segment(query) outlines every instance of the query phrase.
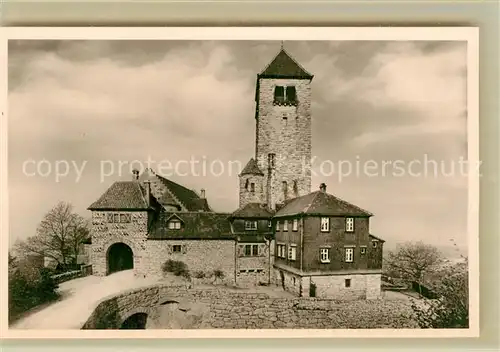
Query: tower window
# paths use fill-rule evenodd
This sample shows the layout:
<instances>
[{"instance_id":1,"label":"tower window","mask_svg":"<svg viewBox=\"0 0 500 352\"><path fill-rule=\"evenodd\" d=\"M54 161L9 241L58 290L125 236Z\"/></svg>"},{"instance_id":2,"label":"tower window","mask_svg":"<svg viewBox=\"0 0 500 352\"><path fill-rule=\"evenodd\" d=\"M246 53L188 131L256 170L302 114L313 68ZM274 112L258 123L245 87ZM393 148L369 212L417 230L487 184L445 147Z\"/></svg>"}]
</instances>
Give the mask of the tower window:
<instances>
[{"instance_id":1,"label":"tower window","mask_svg":"<svg viewBox=\"0 0 500 352\"><path fill-rule=\"evenodd\" d=\"M269 155L268 153L268 162L269 168L274 168L275 166L275 155L274 153L270 153Z\"/></svg>"},{"instance_id":2,"label":"tower window","mask_svg":"<svg viewBox=\"0 0 500 352\"><path fill-rule=\"evenodd\" d=\"M290 86L286 87L286 100L289 102L295 102L296 100L296 91L295 86Z\"/></svg>"},{"instance_id":3,"label":"tower window","mask_svg":"<svg viewBox=\"0 0 500 352\"><path fill-rule=\"evenodd\" d=\"M245 183L245 189L248 190L249 188L249 180L247 179Z\"/></svg>"},{"instance_id":4,"label":"tower window","mask_svg":"<svg viewBox=\"0 0 500 352\"><path fill-rule=\"evenodd\" d=\"M293 191L296 198L298 195L298 189L297 180L294 180L293 183Z\"/></svg>"},{"instance_id":5,"label":"tower window","mask_svg":"<svg viewBox=\"0 0 500 352\"><path fill-rule=\"evenodd\" d=\"M285 99L285 87L281 86L276 86L274 92L274 101L277 102L283 102Z\"/></svg>"},{"instance_id":6,"label":"tower window","mask_svg":"<svg viewBox=\"0 0 500 352\"><path fill-rule=\"evenodd\" d=\"M285 200L287 200L288 192L288 188L286 180L285 182L284 180L282 184L283 190L284 201Z\"/></svg>"},{"instance_id":7,"label":"tower window","mask_svg":"<svg viewBox=\"0 0 500 352\"><path fill-rule=\"evenodd\" d=\"M253 194L255 191L255 183L251 183L250 186L250 190Z\"/></svg>"},{"instance_id":8,"label":"tower window","mask_svg":"<svg viewBox=\"0 0 500 352\"><path fill-rule=\"evenodd\" d=\"M296 87L294 86L276 86L274 90L274 103L277 104L286 104L295 105L297 100L296 95Z\"/></svg>"}]
</instances>

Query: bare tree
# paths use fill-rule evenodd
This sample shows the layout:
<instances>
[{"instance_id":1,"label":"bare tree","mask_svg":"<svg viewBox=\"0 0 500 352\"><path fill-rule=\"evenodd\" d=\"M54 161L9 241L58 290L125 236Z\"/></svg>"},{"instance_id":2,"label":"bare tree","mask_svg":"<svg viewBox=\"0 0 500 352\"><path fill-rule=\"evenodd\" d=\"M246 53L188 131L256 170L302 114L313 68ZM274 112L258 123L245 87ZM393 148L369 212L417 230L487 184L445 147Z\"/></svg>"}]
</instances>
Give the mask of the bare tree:
<instances>
[{"instance_id":1,"label":"bare tree","mask_svg":"<svg viewBox=\"0 0 500 352\"><path fill-rule=\"evenodd\" d=\"M395 251L390 251L385 259L385 263L388 270L399 274L401 278L411 281L421 282L424 275L436 271L443 262L443 257L437 248L431 245L425 244L422 242L405 242L397 247Z\"/></svg>"},{"instance_id":2,"label":"bare tree","mask_svg":"<svg viewBox=\"0 0 500 352\"><path fill-rule=\"evenodd\" d=\"M20 241L15 245L16 252L24 256L35 255L40 255L54 259L58 263L63 267L67 267L71 260L76 260L79 251L80 245L87 237L89 233L88 226L88 222L81 216L73 212L73 208L70 203L60 202L46 214L38 226L35 236L30 237L24 241Z\"/></svg>"}]
</instances>

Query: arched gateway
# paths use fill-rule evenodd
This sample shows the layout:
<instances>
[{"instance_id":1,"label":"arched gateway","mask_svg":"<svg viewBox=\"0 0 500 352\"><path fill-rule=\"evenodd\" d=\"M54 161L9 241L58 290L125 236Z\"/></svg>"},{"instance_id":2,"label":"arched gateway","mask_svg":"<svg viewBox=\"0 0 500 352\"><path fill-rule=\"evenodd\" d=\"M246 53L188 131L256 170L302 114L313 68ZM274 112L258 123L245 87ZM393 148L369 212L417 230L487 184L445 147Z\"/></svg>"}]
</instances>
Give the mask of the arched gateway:
<instances>
[{"instance_id":1,"label":"arched gateway","mask_svg":"<svg viewBox=\"0 0 500 352\"><path fill-rule=\"evenodd\" d=\"M124 270L133 269L134 265L133 251L127 244L121 243L116 243L110 246L107 253L107 275Z\"/></svg>"}]
</instances>

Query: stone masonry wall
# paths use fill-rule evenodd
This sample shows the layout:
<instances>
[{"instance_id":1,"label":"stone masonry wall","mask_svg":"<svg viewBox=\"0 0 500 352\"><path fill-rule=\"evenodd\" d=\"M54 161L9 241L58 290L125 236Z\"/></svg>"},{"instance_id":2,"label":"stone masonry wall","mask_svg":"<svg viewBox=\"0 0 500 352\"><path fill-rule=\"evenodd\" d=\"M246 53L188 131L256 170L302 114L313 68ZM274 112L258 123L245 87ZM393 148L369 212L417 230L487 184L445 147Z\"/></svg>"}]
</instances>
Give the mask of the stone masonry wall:
<instances>
[{"instance_id":1,"label":"stone masonry wall","mask_svg":"<svg viewBox=\"0 0 500 352\"><path fill-rule=\"evenodd\" d=\"M235 240L148 240L145 245L145 269L150 275L157 276L162 276L162 266L168 259L185 262L191 274L200 271L209 274L216 270L222 270L225 276L223 282L230 284L235 284ZM181 245L181 253L172 252L172 245Z\"/></svg>"},{"instance_id":2,"label":"stone masonry wall","mask_svg":"<svg viewBox=\"0 0 500 352\"><path fill-rule=\"evenodd\" d=\"M286 181L288 198L305 195L311 191L311 89L309 80L289 79L275 79L261 78L259 82L259 107L257 120L256 156L259 167L266 175L263 182L264 186L268 185L268 154L275 153L275 165L269 185L270 198L268 203L273 209L275 204L284 202L283 181ZM296 106L274 105L274 89L276 85L284 86L295 85L298 102ZM297 195L293 189L294 181L297 181Z\"/></svg>"},{"instance_id":3,"label":"stone masonry wall","mask_svg":"<svg viewBox=\"0 0 500 352\"><path fill-rule=\"evenodd\" d=\"M317 276L311 277L310 282L316 285L316 297L321 298L332 298L344 300L367 299L378 299L381 295L381 287L380 274L371 274L353 275L343 275ZM350 287L346 287L345 282L346 279L350 280Z\"/></svg>"},{"instance_id":4,"label":"stone masonry wall","mask_svg":"<svg viewBox=\"0 0 500 352\"><path fill-rule=\"evenodd\" d=\"M109 211L92 211L92 229L91 262L93 266L93 274L99 276L104 276L108 274L107 269L107 253L110 246L116 243L123 243L127 245L132 249L134 260L134 273L137 275L144 275L144 252L146 245L148 215L146 211L140 212L110 212L121 214L130 214L131 218L131 223L108 223L107 215Z\"/></svg>"},{"instance_id":5,"label":"stone masonry wall","mask_svg":"<svg viewBox=\"0 0 500 352\"><path fill-rule=\"evenodd\" d=\"M185 312L191 312L191 319L185 319L182 325L176 328L188 328L261 329L288 328L330 329L341 328L417 328L416 324L412 318L410 304L405 301L383 300L368 301L364 300L345 302L314 298L274 298L262 293L241 293L232 291L213 289L191 289L185 286L174 287L158 285L127 292L101 301L81 329L118 329L123 321L135 313L145 313L152 317L158 315L158 311L168 303L174 303ZM155 328L168 328L163 325ZM205 307L200 309L200 305Z\"/></svg>"},{"instance_id":6,"label":"stone masonry wall","mask_svg":"<svg viewBox=\"0 0 500 352\"><path fill-rule=\"evenodd\" d=\"M236 275L237 285L242 287L249 286L254 286L260 283L268 284L270 279L269 276L269 243L239 243L237 246L239 247L237 252L238 254L236 262ZM257 245L259 249L257 256L244 256L244 251L243 249L245 245Z\"/></svg>"},{"instance_id":7,"label":"stone masonry wall","mask_svg":"<svg viewBox=\"0 0 500 352\"><path fill-rule=\"evenodd\" d=\"M242 175L239 179L239 207L242 207L249 203L265 203L265 196L264 198L265 189L263 183L263 176L259 175ZM254 182L255 188L254 192L251 192L250 184ZM248 190L245 186L248 179Z\"/></svg>"}]
</instances>

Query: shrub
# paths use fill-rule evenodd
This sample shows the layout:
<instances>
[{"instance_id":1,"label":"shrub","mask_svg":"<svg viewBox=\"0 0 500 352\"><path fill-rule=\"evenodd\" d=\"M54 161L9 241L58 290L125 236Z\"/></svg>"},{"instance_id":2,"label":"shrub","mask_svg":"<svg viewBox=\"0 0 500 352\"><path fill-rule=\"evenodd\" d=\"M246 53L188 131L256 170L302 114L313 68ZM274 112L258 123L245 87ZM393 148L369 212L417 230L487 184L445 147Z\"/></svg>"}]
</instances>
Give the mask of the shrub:
<instances>
[{"instance_id":1,"label":"shrub","mask_svg":"<svg viewBox=\"0 0 500 352\"><path fill-rule=\"evenodd\" d=\"M213 275L214 281L215 283L217 280L221 280L224 279L225 275L223 271L219 269L217 269L213 271Z\"/></svg>"},{"instance_id":2,"label":"shrub","mask_svg":"<svg viewBox=\"0 0 500 352\"><path fill-rule=\"evenodd\" d=\"M58 285L51 277L51 272L45 268L40 269L32 268L28 270L22 270L18 269L9 270L8 284L9 294L9 322L13 321L21 314L38 305L55 300L60 296L57 292Z\"/></svg>"},{"instance_id":3,"label":"shrub","mask_svg":"<svg viewBox=\"0 0 500 352\"><path fill-rule=\"evenodd\" d=\"M413 302L412 308L418 323L421 328L468 328L469 324L468 284L468 276L467 267L456 266L443 273L438 283L433 287L433 291L437 294L437 299L428 300L417 302Z\"/></svg>"},{"instance_id":4,"label":"shrub","mask_svg":"<svg viewBox=\"0 0 500 352\"><path fill-rule=\"evenodd\" d=\"M184 262L180 261L170 260L168 260L163 264L162 269L164 273L171 273L177 276L185 277L185 278L189 279L190 277L189 271L187 266Z\"/></svg>"},{"instance_id":5,"label":"shrub","mask_svg":"<svg viewBox=\"0 0 500 352\"><path fill-rule=\"evenodd\" d=\"M192 275L196 278L201 279L206 277L206 276L205 272L204 272L200 270L201 271L197 271Z\"/></svg>"}]
</instances>

